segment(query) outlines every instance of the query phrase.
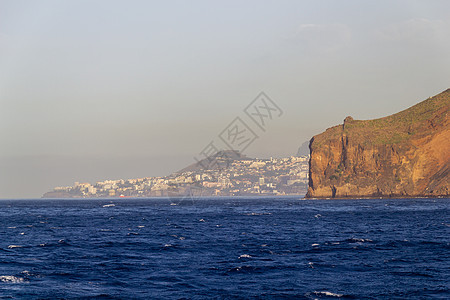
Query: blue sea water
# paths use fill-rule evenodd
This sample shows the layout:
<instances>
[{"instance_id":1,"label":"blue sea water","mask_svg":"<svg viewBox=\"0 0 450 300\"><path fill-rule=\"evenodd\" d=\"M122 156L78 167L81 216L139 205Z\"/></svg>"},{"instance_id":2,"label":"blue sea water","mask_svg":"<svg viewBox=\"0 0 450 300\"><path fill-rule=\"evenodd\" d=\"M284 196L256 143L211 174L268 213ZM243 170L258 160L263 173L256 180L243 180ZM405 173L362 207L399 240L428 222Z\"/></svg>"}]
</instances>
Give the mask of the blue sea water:
<instances>
[{"instance_id":1,"label":"blue sea water","mask_svg":"<svg viewBox=\"0 0 450 300\"><path fill-rule=\"evenodd\" d=\"M112 299L282 299L286 298L309 299L351 298L356 299L450 299L450 255L450 199L330 200L303 200L296 198L226 198L189 201L171 201L167 199L0 200L0 299L84 299L89 298Z\"/></svg>"}]
</instances>

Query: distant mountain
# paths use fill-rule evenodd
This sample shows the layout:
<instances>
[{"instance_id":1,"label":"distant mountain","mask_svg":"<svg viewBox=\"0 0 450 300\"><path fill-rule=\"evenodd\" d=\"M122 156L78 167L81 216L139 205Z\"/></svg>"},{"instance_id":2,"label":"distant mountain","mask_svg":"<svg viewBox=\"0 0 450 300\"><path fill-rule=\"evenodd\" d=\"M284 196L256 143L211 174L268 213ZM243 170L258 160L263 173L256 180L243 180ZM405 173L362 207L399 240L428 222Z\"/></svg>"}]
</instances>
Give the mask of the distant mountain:
<instances>
[{"instance_id":1,"label":"distant mountain","mask_svg":"<svg viewBox=\"0 0 450 300\"><path fill-rule=\"evenodd\" d=\"M311 141L307 140L309 141L305 141L298 149L296 156L299 157L309 155L309 142Z\"/></svg>"},{"instance_id":2,"label":"distant mountain","mask_svg":"<svg viewBox=\"0 0 450 300\"><path fill-rule=\"evenodd\" d=\"M175 173L194 172L208 169L212 170L220 168L227 168L233 161L238 160L243 160L252 159L242 154L238 151L232 150L222 150L213 155L203 159Z\"/></svg>"},{"instance_id":3,"label":"distant mountain","mask_svg":"<svg viewBox=\"0 0 450 300\"><path fill-rule=\"evenodd\" d=\"M310 146L311 159L310 167L309 186L307 197L312 198L345 197L359 197L450 196L450 130L449 121L450 99L450 89L441 93L405 110L390 116L378 119L362 121L347 117L342 125L335 126L312 138Z\"/></svg>"}]
</instances>

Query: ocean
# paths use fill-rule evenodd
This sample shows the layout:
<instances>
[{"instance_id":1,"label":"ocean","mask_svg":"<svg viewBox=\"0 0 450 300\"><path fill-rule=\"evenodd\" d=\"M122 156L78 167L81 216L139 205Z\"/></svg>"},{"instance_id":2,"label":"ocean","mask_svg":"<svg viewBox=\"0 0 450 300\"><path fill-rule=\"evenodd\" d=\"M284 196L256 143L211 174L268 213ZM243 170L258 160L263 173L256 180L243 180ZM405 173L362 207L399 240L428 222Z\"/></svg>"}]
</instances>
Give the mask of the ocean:
<instances>
[{"instance_id":1,"label":"ocean","mask_svg":"<svg viewBox=\"0 0 450 300\"><path fill-rule=\"evenodd\" d=\"M0 200L0 299L280 299L431 299L450 299L450 199L305 200L298 197L275 198L231 198L186 200L178 199L140 199Z\"/></svg>"}]
</instances>

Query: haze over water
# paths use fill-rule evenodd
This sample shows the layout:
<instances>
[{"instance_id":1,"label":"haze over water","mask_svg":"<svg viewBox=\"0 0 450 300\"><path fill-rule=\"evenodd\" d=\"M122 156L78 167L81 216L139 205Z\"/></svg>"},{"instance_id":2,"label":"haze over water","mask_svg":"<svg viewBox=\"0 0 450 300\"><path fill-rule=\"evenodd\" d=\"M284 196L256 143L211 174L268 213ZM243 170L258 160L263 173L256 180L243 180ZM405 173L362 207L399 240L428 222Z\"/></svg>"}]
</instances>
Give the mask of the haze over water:
<instances>
[{"instance_id":1,"label":"haze over water","mask_svg":"<svg viewBox=\"0 0 450 300\"><path fill-rule=\"evenodd\" d=\"M243 153L252 157L287 157L296 153L301 144L328 127L338 124L349 114L356 119L376 118L398 112L446 89L450 75L450 5L448 1L378 1L371 3L356 1L132 1L54 1L1 0L0 9L0 198L38 197L54 187L110 179L124 179L167 175L193 163L194 157L236 117L241 116L245 107L263 90L285 113L265 131L255 128L258 139Z\"/></svg>"}]
</instances>

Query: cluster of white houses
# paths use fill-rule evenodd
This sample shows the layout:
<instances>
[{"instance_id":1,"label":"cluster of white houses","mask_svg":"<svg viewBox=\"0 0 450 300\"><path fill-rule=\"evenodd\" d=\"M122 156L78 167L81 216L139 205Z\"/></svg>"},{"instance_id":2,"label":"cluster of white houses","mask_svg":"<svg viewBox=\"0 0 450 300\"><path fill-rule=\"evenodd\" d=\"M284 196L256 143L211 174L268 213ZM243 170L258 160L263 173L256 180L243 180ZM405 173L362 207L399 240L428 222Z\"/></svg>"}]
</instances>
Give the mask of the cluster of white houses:
<instances>
[{"instance_id":1,"label":"cluster of white houses","mask_svg":"<svg viewBox=\"0 0 450 300\"><path fill-rule=\"evenodd\" d=\"M182 195L188 192L206 196L215 195L242 195L263 194L278 195L303 194L306 190L308 182L308 156L294 157L284 158L256 159L246 159L234 160L225 168L205 169L175 173L164 177L149 177L123 180L125 179L99 181L94 184L75 182L74 186L58 187L48 193L43 197L142 197Z\"/></svg>"}]
</instances>

